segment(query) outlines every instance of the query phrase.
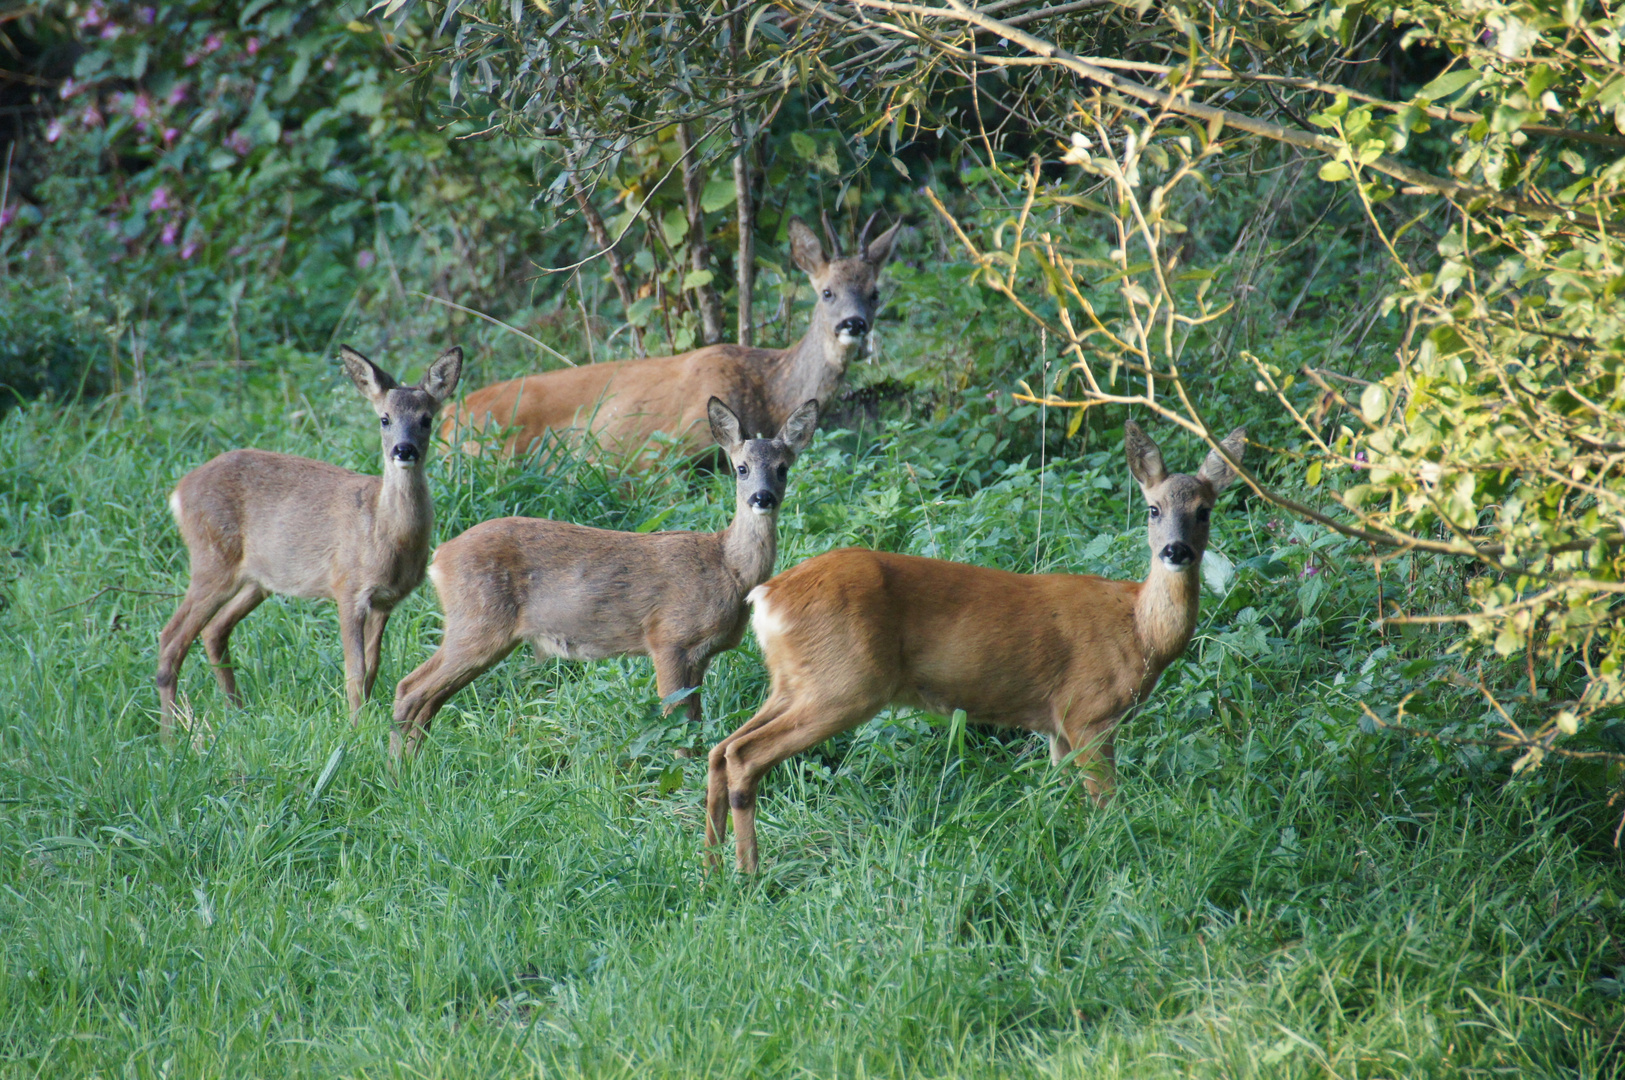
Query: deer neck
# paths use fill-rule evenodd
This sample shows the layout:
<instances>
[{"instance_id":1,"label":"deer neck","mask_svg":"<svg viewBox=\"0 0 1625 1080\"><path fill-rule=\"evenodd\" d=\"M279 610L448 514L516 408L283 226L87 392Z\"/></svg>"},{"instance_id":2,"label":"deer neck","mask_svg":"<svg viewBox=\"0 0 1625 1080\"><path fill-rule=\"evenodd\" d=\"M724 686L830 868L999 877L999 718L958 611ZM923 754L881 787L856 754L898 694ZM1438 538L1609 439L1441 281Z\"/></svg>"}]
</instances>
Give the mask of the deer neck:
<instances>
[{"instance_id":1,"label":"deer neck","mask_svg":"<svg viewBox=\"0 0 1625 1080\"><path fill-rule=\"evenodd\" d=\"M402 538L421 536L425 544L433 526L433 504L422 465L409 469L398 467L386 460L376 507L375 528L379 534Z\"/></svg>"},{"instance_id":2,"label":"deer neck","mask_svg":"<svg viewBox=\"0 0 1625 1080\"><path fill-rule=\"evenodd\" d=\"M826 406L843 379L848 365L861 349L862 344L842 345L832 326L815 318L805 335L791 347L780 353L772 364L773 370L764 382L776 425L781 425L794 409L812 398Z\"/></svg>"},{"instance_id":3,"label":"deer neck","mask_svg":"<svg viewBox=\"0 0 1625 1080\"><path fill-rule=\"evenodd\" d=\"M724 565L739 581L743 591L748 591L767 580L772 574L776 558L776 514L759 514L740 501L733 521L720 534Z\"/></svg>"},{"instance_id":4,"label":"deer neck","mask_svg":"<svg viewBox=\"0 0 1625 1080\"><path fill-rule=\"evenodd\" d=\"M1200 586L1199 560L1186 572L1172 572L1153 555L1151 570L1140 591L1135 608L1136 635L1146 658L1147 673L1153 677L1184 651L1195 629L1199 608Z\"/></svg>"}]
</instances>

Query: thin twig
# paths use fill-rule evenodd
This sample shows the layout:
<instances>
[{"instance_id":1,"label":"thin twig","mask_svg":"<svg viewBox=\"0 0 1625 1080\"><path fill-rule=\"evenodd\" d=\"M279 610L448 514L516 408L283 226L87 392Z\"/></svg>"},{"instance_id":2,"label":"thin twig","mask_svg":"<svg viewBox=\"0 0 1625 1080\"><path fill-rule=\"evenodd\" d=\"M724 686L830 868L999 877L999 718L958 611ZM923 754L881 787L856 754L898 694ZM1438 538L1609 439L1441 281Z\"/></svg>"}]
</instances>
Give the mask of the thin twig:
<instances>
[{"instance_id":1,"label":"thin twig","mask_svg":"<svg viewBox=\"0 0 1625 1080\"><path fill-rule=\"evenodd\" d=\"M49 616L87 604L110 592L119 592L167 598L179 598L185 594L182 593L133 589L120 586L106 586L82 600L49 611L43 614Z\"/></svg>"}]
</instances>

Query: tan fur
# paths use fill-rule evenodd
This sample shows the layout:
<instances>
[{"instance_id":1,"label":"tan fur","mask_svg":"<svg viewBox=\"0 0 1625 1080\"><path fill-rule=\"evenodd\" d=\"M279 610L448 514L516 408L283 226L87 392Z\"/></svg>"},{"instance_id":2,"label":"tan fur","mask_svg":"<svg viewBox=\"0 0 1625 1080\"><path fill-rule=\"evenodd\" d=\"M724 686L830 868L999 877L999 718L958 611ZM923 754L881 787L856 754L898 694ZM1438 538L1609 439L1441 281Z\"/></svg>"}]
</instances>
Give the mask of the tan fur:
<instances>
[{"instance_id":1,"label":"tan fur","mask_svg":"<svg viewBox=\"0 0 1625 1080\"><path fill-rule=\"evenodd\" d=\"M190 646L200 633L219 685L233 703L240 703L227 643L235 626L270 594L332 599L338 603L350 711L354 720L376 677L382 636L391 609L421 583L429 554L434 510L422 469L434 415L454 388L463 362L460 349L450 349L434 362L421 385L402 388L358 353L344 349L346 370L380 416L385 458L383 476L365 475L302 457L242 448L225 453L184 475L168 500L190 555L191 577L184 599L160 635L157 675L163 738L171 741L178 674Z\"/></svg>"},{"instance_id":2,"label":"tan fur","mask_svg":"<svg viewBox=\"0 0 1625 1080\"><path fill-rule=\"evenodd\" d=\"M440 707L455 693L527 640L539 654L579 661L625 655L650 655L662 700L681 689L694 688L686 703L689 719L701 719L699 687L712 657L739 644L746 624L745 595L771 574L776 556L776 518L789 466L811 441L817 420L817 402L809 401L791 414L776 438L745 440L733 415L714 397L709 404L710 427L736 469L736 512L731 524L719 533L663 532L641 534L604 530L542 519L508 518L483 522L440 546L429 571L446 616L441 647L397 686L390 754L396 758L415 754Z\"/></svg>"},{"instance_id":3,"label":"tan fur","mask_svg":"<svg viewBox=\"0 0 1625 1080\"><path fill-rule=\"evenodd\" d=\"M1057 763L1074 751L1090 792L1103 803L1114 789L1113 746L1116 729L1125 716L1148 697L1164 669L1185 650L1197 622L1202 554L1215 495L1235 475L1221 454L1211 452L1197 475L1166 475L1156 445L1130 422L1126 436L1130 466L1155 514L1147 531L1154 559L1145 582L1127 582L1082 575L1029 575L920 557L858 549L831 551L781 573L753 592L755 626L771 678L771 693L757 714L709 753L706 844L719 844L731 809L739 869L756 871L755 798L760 777L779 762L867 720L891 703L947 714L961 708L975 721L1027 729L1048 736ZM1240 429L1221 444L1238 461L1245 444Z\"/></svg>"},{"instance_id":4,"label":"tan fur","mask_svg":"<svg viewBox=\"0 0 1625 1080\"><path fill-rule=\"evenodd\" d=\"M441 436L451 442L462 432L482 432L489 424L510 430L502 445L505 454L523 453L549 431L587 430L606 459L636 468L648 462L643 453L656 433L675 437L685 455L708 449L707 400L718 397L739 417L745 435L756 438L780 430L794 409L809 398L827 403L838 387L864 336L837 331L848 320L861 320L866 334L874 322L878 274L892 253L899 225L868 244L859 256L827 259L813 233L797 220L791 225L792 255L809 277L818 298L807 334L790 348L779 350L719 344L672 356L615 361L539 373L487 386L469 394L441 423ZM464 449L477 449L479 442L465 438Z\"/></svg>"}]
</instances>

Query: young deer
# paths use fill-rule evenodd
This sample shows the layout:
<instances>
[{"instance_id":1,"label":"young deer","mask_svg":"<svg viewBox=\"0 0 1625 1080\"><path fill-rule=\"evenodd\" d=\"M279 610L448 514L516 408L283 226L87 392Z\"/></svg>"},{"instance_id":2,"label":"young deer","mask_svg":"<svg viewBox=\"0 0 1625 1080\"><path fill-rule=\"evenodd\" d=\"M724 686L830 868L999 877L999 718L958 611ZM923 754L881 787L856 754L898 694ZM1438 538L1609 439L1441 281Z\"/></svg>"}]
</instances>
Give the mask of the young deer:
<instances>
[{"instance_id":1,"label":"young deer","mask_svg":"<svg viewBox=\"0 0 1625 1080\"><path fill-rule=\"evenodd\" d=\"M348 701L353 723L376 678L383 632L391 610L422 582L431 546L433 507L423 470L435 414L453 392L461 371L462 351L454 346L434 361L418 386L404 387L357 352L345 346L340 350L346 371L381 419L383 476L361 475L318 460L248 449L226 452L183 476L168 502L190 553L191 577L184 599L160 635L156 681L161 705L161 734L171 741L178 670L199 631L221 689L233 703L241 705L227 643L234 627L271 593L338 602Z\"/></svg>"},{"instance_id":2,"label":"young deer","mask_svg":"<svg viewBox=\"0 0 1625 1080\"><path fill-rule=\"evenodd\" d=\"M698 689L711 658L739 644L747 621L745 594L771 575L776 555L776 520L790 466L813 440L819 403L811 400L792 412L774 439L745 439L736 415L716 397L708 402L710 429L737 472L734 520L719 533L661 532L643 534L611 531L542 519L510 518L485 521L438 547L428 572L446 613L442 643L433 656L401 681L396 692L391 757L412 756L426 735L433 717L450 697L510 653L521 641L530 641L537 655L579 660L646 654L653 660L661 698L688 687L687 716L697 724L701 718Z\"/></svg>"},{"instance_id":3,"label":"young deer","mask_svg":"<svg viewBox=\"0 0 1625 1080\"><path fill-rule=\"evenodd\" d=\"M719 844L731 806L739 870L754 873L758 864L755 830L756 789L763 774L787 758L868 720L890 703L947 713L961 708L974 720L1046 733L1056 764L1075 750L1077 764L1096 768L1085 782L1098 803L1107 800L1114 786L1113 743L1118 723L1149 695L1163 669L1183 652L1196 626L1202 562L1215 495L1235 477L1224 456L1211 451L1196 475L1167 474L1158 447L1134 423L1125 425L1128 465L1149 503L1150 572L1143 584L1077 575L1027 575L945 561L858 549L837 550L803 562L752 591L753 623L771 678L771 694L758 713L709 753L706 844ZM1242 458L1245 432L1238 428L1220 443L1232 460Z\"/></svg>"},{"instance_id":4,"label":"young deer","mask_svg":"<svg viewBox=\"0 0 1625 1080\"><path fill-rule=\"evenodd\" d=\"M623 462L641 453L655 432L676 436L685 454L697 454L710 445L705 435L706 402L713 396L721 399L739 418L744 433L753 436L779 430L796 407L810 399L828 402L873 325L878 299L877 278L892 255L900 223L866 245L860 236L857 256L827 258L815 234L800 221L790 222L792 259L808 276L818 296L807 333L789 349L748 348L733 344L716 344L674 356L626 360L561 369L510 380L473 391L443 422L442 435L450 441L458 428L482 430L489 424L513 429L504 442L504 453L524 452L548 431L586 427L603 453Z\"/></svg>"}]
</instances>

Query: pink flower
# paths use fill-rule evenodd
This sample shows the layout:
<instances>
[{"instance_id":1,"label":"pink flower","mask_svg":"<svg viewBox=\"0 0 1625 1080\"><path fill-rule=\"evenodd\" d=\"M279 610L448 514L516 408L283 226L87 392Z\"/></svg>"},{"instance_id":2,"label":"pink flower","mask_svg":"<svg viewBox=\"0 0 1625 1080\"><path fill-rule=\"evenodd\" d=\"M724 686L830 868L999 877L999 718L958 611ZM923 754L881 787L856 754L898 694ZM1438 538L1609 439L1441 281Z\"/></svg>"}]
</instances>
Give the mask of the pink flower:
<instances>
[{"instance_id":1,"label":"pink flower","mask_svg":"<svg viewBox=\"0 0 1625 1080\"><path fill-rule=\"evenodd\" d=\"M100 3L92 3L79 20L79 28L84 29L93 29L102 25L105 19L105 13Z\"/></svg>"},{"instance_id":2,"label":"pink flower","mask_svg":"<svg viewBox=\"0 0 1625 1080\"><path fill-rule=\"evenodd\" d=\"M99 37L104 40L110 40L115 39L122 35L123 28L113 23L107 23L100 30Z\"/></svg>"},{"instance_id":3,"label":"pink flower","mask_svg":"<svg viewBox=\"0 0 1625 1080\"><path fill-rule=\"evenodd\" d=\"M173 246L176 241L178 233L178 224L173 221L165 223L161 231L160 238L160 242L167 246Z\"/></svg>"},{"instance_id":4,"label":"pink flower","mask_svg":"<svg viewBox=\"0 0 1625 1080\"><path fill-rule=\"evenodd\" d=\"M223 146L241 156L246 156L252 147L247 136L241 129L235 129L223 141Z\"/></svg>"},{"instance_id":5,"label":"pink flower","mask_svg":"<svg viewBox=\"0 0 1625 1080\"><path fill-rule=\"evenodd\" d=\"M59 97L63 100L69 100L78 94L82 88L74 79L70 77L64 81L59 90Z\"/></svg>"},{"instance_id":6,"label":"pink flower","mask_svg":"<svg viewBox=\"0 0 1625 1080\"><path fill-rule=\"evenodd\" d=\"M357 255L356 264L359 269L365 270L371 267L374 263L376 258L372 250L364 249Z\"/></svg>"},{"instance_id":7,"label":"pink flower","mask_svg":"<svg viewBox=\"0 0 1625 1080\"><path fill-rule=\"evenodd\" d=\"M211 33L205 39L203 46L203 50L206 54L214 52L221 48L223 41L219 35Z\"/></svg>"},{"instance_id":8,"label":"pink flower","mask_svg":"<svg viewBox=\"0 0 1625 1080\"><path fill-rule=\"evenodd\" d=\"M245 45L245 49L248 56L252 57L256 55L260 48L259 38L250 36Z\"/></svg>"},{"instance_id":9,"label":"pink flower","mask_svg":"<svg viewBox=\"0 0 1625 1080\"><path fill-rule=\"evenodd\" d=\"M1321 568L1317 565L1312 563L1307 563L1301 572L1300 577L1306 578L1314 576L1319 573Z\"/></svg>"},{"instance_id":10,"label":"pink flower","mask_svg":"<svg viewBox=\"0 0 1625 1080\"><path fill-rule=\"evenodd\" d=\"M53 143L59 140L63 133L63 127L60 119L53 119L49 124L45 133L45 138L48 143Z\"/></svg>"},{"instance_id":11,"label":"pink flower","mask_svg":"<svg viewBox=\"0 0 1625 1080\"><path fill-rule=\"evenodd\" d=\"M1354 455L1354 463L1352 467L1356 472L1363 469L1368 459L1366 452L1363 450L1358 450Z\"/></svg>"},{"instance_id":12,"label":"pink flower","mask_svg":"<svg viewBox=\"0 0 1625 1080\"><path fill-rule=\"evenodd\" d=\"M194 53L189 53L184 57L183 66L189 68L195 66L199 61L198 55Z\"/></svg>"},{"instance_id":13,"label":"pink flower","mask_svg":"<svg viewBox=\"0 0 1625 1080\"><path fill-rule=\"evenodd\" d=\"M130 108L131 116L138 120L150 119L153 114L151 98L144 92L135 96Z\"/></svg>"},{"instance_id":14,"label":"pink flower","mask_svg":"<svg viewBox=\"0 0 1625 1080\"><path fill-rule=\"evenodd\" d=\"M162 138L166 146L173 145L179 134L178 129L170 127L164 130Z\"/></svg>"},{"instance_id":15,"label":"pink flower","mask_svg":"<svg viewBox=\"0 0 1625 1080\"><path fill-rule=\"evenodd\" d=\"M0 209L0 228L6 227L17 216L17 208L14 206L6 206Z\"/></svg>"},{"instance_id":16,"label":"pink flower","mask_svg":"<svg viewBox=\"0 0 1625 1080\"><path fill-rule=\"evenodd\" d=\"M195 240L189 240L180 248L179 257L183 260L189 260L196 252L198 245Z\"/></svg>"},{"instance_id":17,"label":"pink flower","mask_svg":"<svg viewBox=\"0 0 1625 1080\"><path fill-rule=\"evenodd\" d=\"M156 9L151 6L144 6L138 9L138 15L142 23L149 26L154 24L156 19Z\"/></svg>"},{"instance_id":18,"label":"pink flower","mask_svg":"<svg viewBox=\"0 0 1625 1080\"><path fill-rule=\"evenodd\" d=\"M81 117L81 121L84 126L88 128L100 127L104 121L104 117L98 108L94 105L90 105L84 111Z\"/></svg>"},{"instance_id":19,"label":"pink flower","mask_svg":"<svg viewBox=\"0 0 1625 1080\"><path fill-rule=\"evenodd\" d=\"M184 102L188 93L188 84L184 82L178 82L172 86L165 98L166 103L171 106L177 106ZM190 58L189 63L196 63L195 58Z\"/></svg>"},{"instance_id":20,"label":"pink flower","mask_svg":"<svg viewBox=\"0 0 1625 1080\"><path fill-rule=\"evenodd\" d=\"M148 211L155 212L171 208L172 204L168 196L167 189L161 186L153 191L148 204Z\"/></svg>"}]
</instances>

